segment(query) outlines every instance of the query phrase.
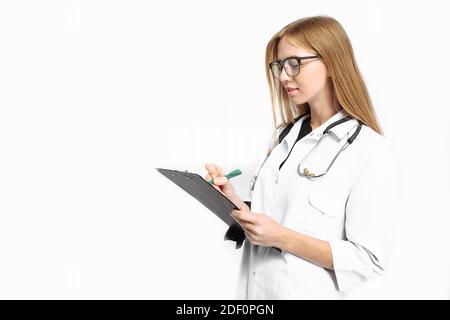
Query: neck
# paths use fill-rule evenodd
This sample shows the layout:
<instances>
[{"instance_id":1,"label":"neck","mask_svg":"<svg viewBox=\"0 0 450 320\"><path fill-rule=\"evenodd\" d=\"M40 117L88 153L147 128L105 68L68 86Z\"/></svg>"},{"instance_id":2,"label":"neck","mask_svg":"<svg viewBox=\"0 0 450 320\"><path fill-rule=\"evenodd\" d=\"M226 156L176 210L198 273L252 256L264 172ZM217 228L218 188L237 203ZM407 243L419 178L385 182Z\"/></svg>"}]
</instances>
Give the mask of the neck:
<instances>
[{"instance_id":1,"label":"neck","mask_svg":"<svg viewBox=\"0 0 450 320\"><path fill-rule=\"evenodd\" d=\"M318 127L322 125L324 123L334 115L339 111L331 110L327 110L326 112L318 113L316 110L316 113L312 113L314 112L312 108L311 107L311 112L310 125L313 130Z\"/></svg>"},{"instance_id":2,"label":"neck","mask_svg":"<svg viewBox=\"0 0 450 320\"><path fill-rule=\"evenodd\" d=\"M310 107L310 114L311 112L310 123L311 127L313 130L318 127L324 123L334 115L341 109L338 104L335 96L333 93L332 85L331 81L328 81L326 86L310 101L308 103Z\"/></svg>"}]
</instances>

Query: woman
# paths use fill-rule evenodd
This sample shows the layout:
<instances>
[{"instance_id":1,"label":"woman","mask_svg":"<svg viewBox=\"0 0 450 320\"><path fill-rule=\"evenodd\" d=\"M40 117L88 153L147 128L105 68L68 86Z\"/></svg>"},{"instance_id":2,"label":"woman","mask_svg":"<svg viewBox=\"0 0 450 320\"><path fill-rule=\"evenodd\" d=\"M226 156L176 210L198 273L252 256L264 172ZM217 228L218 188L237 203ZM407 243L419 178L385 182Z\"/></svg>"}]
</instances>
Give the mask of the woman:
<instances>
[{"instance_id":1,"label":"woman","mask_svg":"<svg viewBox=\"0 0 450 320\"><path fill-rule=\"evenodd\" d=\"M257 178L250 193L251 199L248 205L241 200L219 166L209 163L205 166L208 171L207 180L213 178L215 186L241 209L230 212L245 232L239 287L239 297L250 299L284 299L337 298L365 280L384 272L390 255L394 233L396 186L395 170L393 154L378 122L362 77L357 67L350 42L342 26L333 18L326 16L302 18L287 25L270 40L266 49L266 73L272 99L272 109L275 123L274 134L266 157L255 170ZM282 123L276 127L275 97L277 97ZM336 123L325 135L324 131L331 123ZM326 135L315 149L321 136Z\"/></svg>"}]
</instances>

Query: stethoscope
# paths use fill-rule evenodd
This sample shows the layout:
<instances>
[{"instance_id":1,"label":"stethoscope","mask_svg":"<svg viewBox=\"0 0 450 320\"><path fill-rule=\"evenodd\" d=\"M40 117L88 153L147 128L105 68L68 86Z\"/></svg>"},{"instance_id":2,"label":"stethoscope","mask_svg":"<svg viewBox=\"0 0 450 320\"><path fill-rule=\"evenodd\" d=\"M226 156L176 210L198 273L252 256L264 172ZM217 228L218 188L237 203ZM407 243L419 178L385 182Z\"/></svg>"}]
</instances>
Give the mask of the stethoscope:
<instances>
[{"instance_id":1,"label":"stethoscope","mask_svg":"<svg viewBox=\"0 0 450 320\"><path fill-rule=\"evenodd\" d=\"M297 167L297 171L298 175L309 180L314 180L322 177L327 174L333 164L339 155L355 140L359 133L362 127L362 123L359 119L357 128L353 134L348 138L346 142L336 154L331 161L324 173L317 175L311 172L308 168L300 169L303 164L318 147L326 136L329 134L330 129L349 120L353 119L350 115L344 118L336 121L331 124L324 130L322 135L318 141L308 154L300 161ZM265 158L263 162L259 167L257 174L253 176L252 180L250 183L250 190L253 191L256 181L263 166L270 154L269 152Z\"/></svg>"}]
</instances>

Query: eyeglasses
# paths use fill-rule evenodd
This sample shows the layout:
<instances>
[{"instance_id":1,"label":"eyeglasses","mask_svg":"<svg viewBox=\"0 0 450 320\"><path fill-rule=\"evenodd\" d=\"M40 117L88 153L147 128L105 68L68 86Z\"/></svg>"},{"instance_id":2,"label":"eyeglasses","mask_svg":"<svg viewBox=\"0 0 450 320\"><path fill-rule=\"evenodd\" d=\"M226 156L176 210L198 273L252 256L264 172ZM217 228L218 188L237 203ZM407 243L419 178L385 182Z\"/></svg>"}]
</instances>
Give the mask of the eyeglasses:
<instances>
[{"instance_id":1,"label":"eyeglasses","mask_svg":"<svg viewBox=\"0 0 450 320\"><path fill-rule=\"evenodd\" d=\"M302 56L304 57L296 56L291 56L286 58L282 60L276 60L270 63L269 66L270 69L274 78L279 79L281 73L283 68L284 68L288 76L293 77L297 76L299 74L301 61L320 57L320 55L315 55L313 56Z\"/></svg>"}]
</instances>

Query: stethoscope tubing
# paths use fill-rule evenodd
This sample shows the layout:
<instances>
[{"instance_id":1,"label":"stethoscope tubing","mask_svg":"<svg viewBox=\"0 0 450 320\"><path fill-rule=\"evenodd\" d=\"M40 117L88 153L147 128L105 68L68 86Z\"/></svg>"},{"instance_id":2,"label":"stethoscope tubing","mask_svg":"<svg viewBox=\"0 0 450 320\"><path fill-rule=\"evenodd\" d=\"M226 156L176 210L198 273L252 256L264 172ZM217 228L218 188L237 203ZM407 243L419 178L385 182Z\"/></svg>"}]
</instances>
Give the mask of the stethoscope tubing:
<instances>
[{"instance_id":1,"label":"stethoscope tubing","mask_svg":"<svg viewBox=\"0 0 450 320\"><path fill-rule=\"evenodd\" d=\"M358 126L356 130L351 137L348 138L347 141L334 157L327 168L324 173L317 175L308 175L303 173L300 169L301 166L318 147L322 141L329 133L328 133L331 128L354 118L350 116L347 117L339 120L331 124L324 130L322 135L319 140L306 156L300 161L297 167L297 172L300 176L311 180L320 178L327 174L333 164L337 158L348 146L348 145L352 144L358 135L361 129L362 125L361 121L358 120Z\"/></svg>"},{"instance_id":2,"label":"stethoscope tubing","mask_svg":"<svg viewBox=\"0 0 450 320\"><path fill-rule=\"evenodd\" d=\"M317 147L319 146L321 142L328 133L330 129L349 120L354 119L350 116L345 117L345 118L338 120L331 124L324 130L322 135L319 140L309 153L302 159L297 167L297 172L300 176L311 180L319 178L323 176L328 172L335 161L340 154L351 144L352 144L359 134L362 127L362 123L359 119L358 122L357 128L353 134L349 137L344 145L339 151L333 158L329 165L324 173L317 176L311 176L305 175L301 172L300 167ZM253 178L250 184L250 190L253 191L257 179L259 175L261 170L270 154L269 152L265 158L263 162L259 167L257 174L253 176Z\"/></svg>"}]
</instances>

